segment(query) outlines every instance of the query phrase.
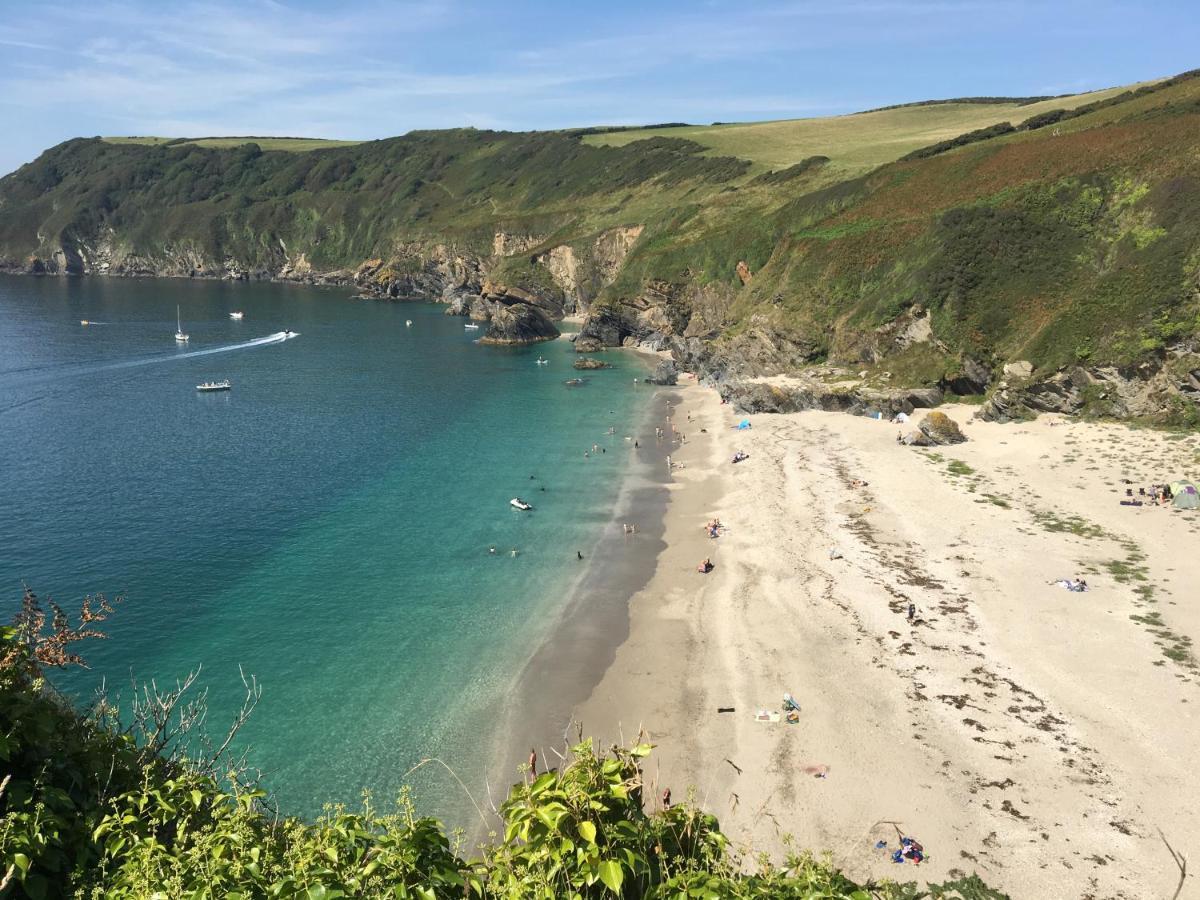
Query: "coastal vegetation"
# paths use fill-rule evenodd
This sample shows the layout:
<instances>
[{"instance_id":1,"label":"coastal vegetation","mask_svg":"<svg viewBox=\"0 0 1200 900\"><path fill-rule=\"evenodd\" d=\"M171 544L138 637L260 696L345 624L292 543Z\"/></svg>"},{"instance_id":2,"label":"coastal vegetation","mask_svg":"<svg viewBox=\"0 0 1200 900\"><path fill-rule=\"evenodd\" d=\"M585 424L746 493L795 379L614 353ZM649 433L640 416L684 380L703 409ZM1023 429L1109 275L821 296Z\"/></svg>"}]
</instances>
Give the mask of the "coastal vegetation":
<instances>
[{"instance_id":1,"label":"coastal vegetation","mask_svg":"<svg viewBox=\"0 0 1200 900\"><path fill-rule=\"evenodd\" d=\"M405 794L385 813L365 794L360 809L331 808L311 823L279 813L240 763L226 756L227 742L208 750L196 729L204 710L182 690L150 693L132 715L101 700L85 713L75 710L46 680L47 669L84 663L75 648L82 639L102 637L97 627L113 610L103 599L87 600L75 621L51 602L49 614L27 589L19 615L0 631L0 802L0 896L59 897L426 898L791 898L999 900L1004 896L968 874L941 885L857 884L811 852L796 853L780 864L735 854L715 818L688 802L662 808L644 795L642 768L653 747L644 743L601 751L582 740L557 770L525 773L499 808L497 831L471 852L433 818L419 815Z\"/></svg>"}]
</instances>

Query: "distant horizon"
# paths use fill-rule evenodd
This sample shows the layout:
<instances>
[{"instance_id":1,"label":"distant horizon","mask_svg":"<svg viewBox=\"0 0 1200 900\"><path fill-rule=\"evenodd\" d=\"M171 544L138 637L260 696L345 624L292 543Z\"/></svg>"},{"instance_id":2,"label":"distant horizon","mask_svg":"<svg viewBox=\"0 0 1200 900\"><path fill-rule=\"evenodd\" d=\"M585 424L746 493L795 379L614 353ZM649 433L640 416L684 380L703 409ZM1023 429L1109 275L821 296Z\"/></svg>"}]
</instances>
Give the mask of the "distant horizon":
<instances>
[{"instance_id":1,"label":"distant horizon","mask_svg":"<svg viewBox=\"0 0 1200 900\"><path fill-rule=\"evenodd\" d=\"M332 11L314 0L189 1L164 9L139 0L83 4L72 0L48 7L22 1L8 5L0 33L0 110L15 124L0 151L0 174L6 174L65 140L78 136L285 137L367 141L458 126L521 132L680 122L701 125L841 116L885 107L953 98L1076 94L1166 77L1195 67L1200 24L1187 3L1166 2L1145 10L1121 2L1036 4L1027 0L812 0L634 4L628 0L571 9L538 0L520 0L501 9L470 0L354 0Z\"/></svg>"}]
</instances>

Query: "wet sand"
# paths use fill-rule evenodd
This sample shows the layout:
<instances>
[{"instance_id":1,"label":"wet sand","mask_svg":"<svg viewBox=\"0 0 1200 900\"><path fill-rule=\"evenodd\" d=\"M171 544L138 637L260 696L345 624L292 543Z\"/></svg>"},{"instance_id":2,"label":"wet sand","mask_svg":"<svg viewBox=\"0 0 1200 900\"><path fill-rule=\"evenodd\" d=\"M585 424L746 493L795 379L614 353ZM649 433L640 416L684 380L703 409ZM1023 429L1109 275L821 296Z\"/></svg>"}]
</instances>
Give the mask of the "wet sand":
<instances>
[{"instance_id":1,"label":"wet sand","mask_svg":"<svg viewBox=\"0 0 1200 900\"><path fill-rule=\"evenodd\" d=\"M653 394L640 420L627 429L632 440L625 442L619 428L618 441L630 455L630 463L611 516L592 548L580 548L585 557L554 622L546 628L547 637L532 654L515 683L512 697L497 728L498 762L490 772L483 792L489 809L497 808L527 760L531 746L537 749L540 770L558 764L561 755L577 741L580 731L574 712L613 664L616 650L629 637L629 601L648 585L664 547L664 520L668 503L667 459L677 444L668 438L656 440L655 427L680 400L676 390L646 385L644 389ZM636 527L636 532L627 534L622 528L626 522ZM490 827L496 827L499 820L493 816Z\"/></svg>"}]
</instances>

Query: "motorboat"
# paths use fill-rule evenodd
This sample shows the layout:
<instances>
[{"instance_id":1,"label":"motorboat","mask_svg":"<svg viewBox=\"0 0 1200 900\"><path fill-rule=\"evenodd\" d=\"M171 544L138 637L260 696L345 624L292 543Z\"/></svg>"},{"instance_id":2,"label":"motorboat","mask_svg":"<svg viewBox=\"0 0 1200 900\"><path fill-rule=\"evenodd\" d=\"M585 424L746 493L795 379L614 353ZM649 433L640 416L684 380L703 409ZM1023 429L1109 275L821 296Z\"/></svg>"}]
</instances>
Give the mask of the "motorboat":
<instances>
[{"instance_id":1,"label":"motorboat","mask_svg":"<svg viewBox=\"0 0 1200 900\"><path fill-rule=\"evenodd\" d=\"M584 380L581 378L573 378L565 381L564 384L568 386L578 386L583 384Z\"/></svg>"},{"instance_id":2,"label":"motorboat","mask_svg":"<svg viewBox=\"0 0 1200 900\"><path fill-rule=\"evenodd\" d=\"M289 329L288 329L283 332L283 336L285 339L297 336L297 333Z\"/></svg>"},{"instance_id":3,"label":"motorboat","mask_svg":"<svg viewBox=\"0 0 1200 900\"><path fill-rule=\"evenodd\" d=\"M510 505L518 510L529 511L533 509L533 505L518 497L510 500Z\"/></svg>"},{"instance_id":4,"label":"motorboat","mask_svg":"<svg viewBox=\"0 0 1200 900\"><path fill-rule=\"evenodd\" d=\"M407 319L405 323L407 328L408 327L412 327L413 323L411 319Z\"/></svg>"},{"instance_id":5,"label":"motorboat","mask_svg":"<svg viewBox=\"0 0 1200 900\"><path fill-rule=\"evenodd\" d=\"M90 325L90 321L85 319L81 320L80 321L81 326L86 326Z\"/></svg>"},{"instance_id":6,"label":"motorboat","mask_svg":"<svg viewBox=\"0 0 1200 900\"><path fill-rule=\"evenodd\" d=\"M177 304L177 330L175 334L175 339L177 343L187 343L189 340L189 335L183 332L182 330L179 306Z\"/></svg>"},{"instance_id":7,"label":"motorboat","mask_svg":"<svg viewBox=\"0 0 1200 900\"><path fill-rule=\"evenodd\" d=\"M204 392L230 391L232 386L230 381L226 379L221 381L214 381L206 382L196 385L197 391Z\"/></svg>"},{"instance_id":8,"label":"motorboat","mask_svg":"<svg viewBox=\"0 0 1200 900\"><path fill-rule=\"evenodd\" d=\"M480 326L474 323L464 323L464 329L469 330L478 330Z\"/></svg>"},{"instance_id":9,"label":"motorboat","mask_svg":"<svg viewBox=\"0 0 1200 900\"><path fill-rule=\"evenodd\" d=\"M537 365L547 365L549 361L543 358L539 357L536 362Z\"/></svg>"},{"instance_id":10,"label":"motorboat","mask_svg":"<svg viewBox=\"0 0 1200 900\"><path fill-rule=\"evenodd\" d=\"M229 313L229 317L234 320L242 320L244 317L244 311L233 311Z\"/></svg>"}]
</instances>

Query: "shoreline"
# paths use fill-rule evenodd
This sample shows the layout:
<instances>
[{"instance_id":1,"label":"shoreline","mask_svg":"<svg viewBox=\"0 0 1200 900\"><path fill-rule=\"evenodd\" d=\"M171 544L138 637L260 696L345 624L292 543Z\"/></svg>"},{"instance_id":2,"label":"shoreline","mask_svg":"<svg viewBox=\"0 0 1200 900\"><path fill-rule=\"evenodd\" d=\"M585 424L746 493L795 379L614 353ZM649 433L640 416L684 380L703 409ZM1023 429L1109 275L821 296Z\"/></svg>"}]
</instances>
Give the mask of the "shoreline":
<instances>
[{"instance_id":1,"label":"shoreline","mask_svg":"<svg viewBox=\"0 0 1200 900\"><path fill-rule=\"evenodd\" d=\"M565 583L564 602L550 610L553 619L514 678L512 698L496 722L491 743L496 749L487 770L487 808L498 808L511 785L520 779L519 768L527 763L529 746L537 747L540 771L559 762L554 754L575 743L571 727L576 709L608 669L620 644L627 638L629 623L628 602L651 578L663 547L663 522L668 504L665 458L672 450L654 440L653 422L677 400L674 388L644 385L653 392L628 434L639 443L621 478L612 513L589 549L584 568ZM626 521L637 525L637 534L626 535L617 528ZM634 350L644 363L656 359L658 355ZM493 815L488 827L498 824Z\"/></svg>"}]
</instances>

